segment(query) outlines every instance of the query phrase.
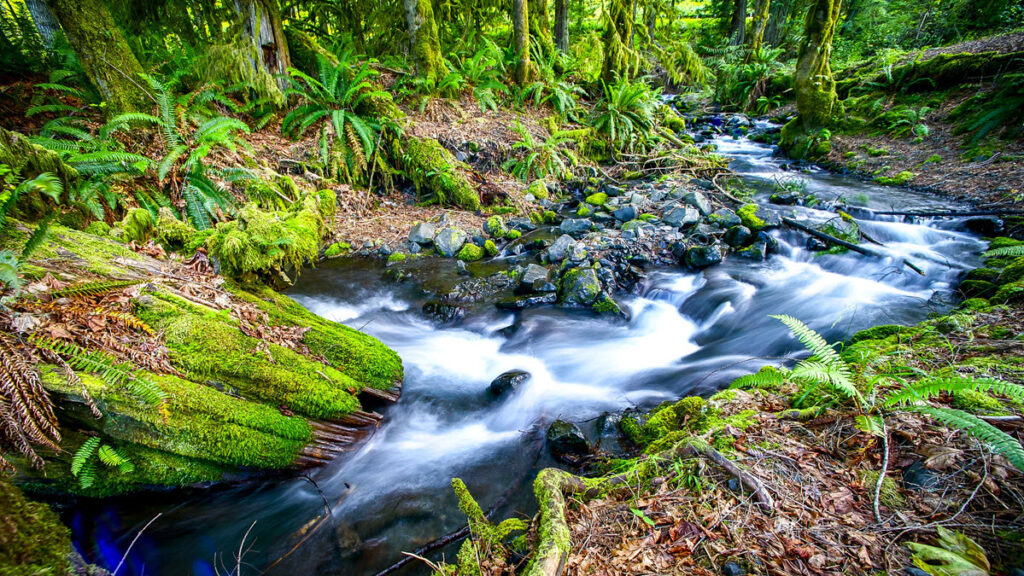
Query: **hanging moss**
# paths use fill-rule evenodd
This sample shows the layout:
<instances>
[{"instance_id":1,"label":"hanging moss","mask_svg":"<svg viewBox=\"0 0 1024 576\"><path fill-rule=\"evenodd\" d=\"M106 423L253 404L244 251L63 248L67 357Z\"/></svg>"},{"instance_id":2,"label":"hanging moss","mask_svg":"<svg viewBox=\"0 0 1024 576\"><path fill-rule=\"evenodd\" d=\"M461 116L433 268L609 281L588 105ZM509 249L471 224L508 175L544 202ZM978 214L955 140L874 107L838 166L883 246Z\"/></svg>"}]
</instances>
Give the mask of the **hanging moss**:
<instances>
[{"instance_id":1,"label":"hanging moss","mask_svg":"<svg viewBox=\"0 0 1024 576\"><path fill-rule=\"evenodd\" d=\"M454 156L435 139L410 137L405 140L402 161L405 174L415 185L422 202L456 206L469 210L478 210L480 206L480 197L465 175L466 166L455 160Z\"/></svg>"},{"instance_id":2,"label":"hanging moss","mask_svg":"<svg viewBox=\"0 0 1024 576\"><path fill-rule=\"evenodd\" d=\"M66 190L78 184L79 176L78 171L64 163L59 154L43 147L29 142L24 135L0 127L0 163L5 165L25 179L32 178L43 173L50 173L61 179Z\"/></svg>"},{"instance_id":3,"label":"hanging moss","mask_svg":"<svg viewBox=\"0 0 1024 576\"><path fill-rule=\"evenodd\" d=\"M603 38L604 54L604 62L602 70L602 80L610 85L619 79L627 79L637 74L640 64L640 56L631 46L633 31L633 23L631 9L632 3L626 0L609 0L609 5L605 18Z\"/></svg>"},{"instance_id":4,"label":"hanging moss","mask_svg":"<svg viewBox=\"0 0 1024 576\"><path fill-rule=\"evenodd\" d=\"M243 85L249 88L256 99L266 99L279 107L285 105L285 97L275 78L261 65L254 66L252 62L260 60L259 48L250 39L239 37L228 43L212 45L206 49L200 57L196 69L200 71L202 80L206 83L220 81L228 85Z\"/></svg>"}]
</instances>

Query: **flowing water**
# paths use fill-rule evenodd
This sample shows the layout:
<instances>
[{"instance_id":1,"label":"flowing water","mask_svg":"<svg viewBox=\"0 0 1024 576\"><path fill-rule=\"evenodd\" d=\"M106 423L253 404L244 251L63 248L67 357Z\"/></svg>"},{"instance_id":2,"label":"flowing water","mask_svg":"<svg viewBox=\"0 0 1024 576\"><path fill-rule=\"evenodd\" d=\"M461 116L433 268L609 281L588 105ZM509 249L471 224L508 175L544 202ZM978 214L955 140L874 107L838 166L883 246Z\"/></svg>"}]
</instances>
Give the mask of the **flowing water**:
<instances>
[{"instance_id":1,"label":"flowing water","mask_svg":"<svg viewBox=\"0 0 1024 576\"><path fill-rule=\"evenodd\" d=\"M513 314L491 309L477 310L456 326L438 326L419 312L426 296L412 285L384 282L380 265L363 262L328 264L305 273L290 295L317 314L365 330L395 349L405 362L406 377L402 401L386 410L386 422L365 446L306 478L283 478L240 487L218 488L195 495L172 494L112 501L70 514L76 540L90 558L115 566L133 535L157 512L164 513L136 543L121 574L162 576L227 574L244 539L245 574L257 574L282 557L268 574L314 575L373 574L408 552L464 524L449 486L452 477L462 477L485 509L502 499L504 515L532 513L529 485L537 469L554 464L543 449L543 430L553 418L578 421L607 447L615 438L598 430L602 413L710 391L800 347L770 314L790 314L803 320L832 340L873 325L918 322L930 312L948 309L950 289L960 273L976 264L984 245L952 221L907 223L892 219L859 220L862 230L883 244L884 257L809 253L800 234L776 229L781 251L761 264L734 258L698 274L672 268L651 272L639 295L621 299L632 313L628 322L549 307ZM822 171L785 172L769 147L743 139L719 138L716 142L749 184L766 190L772 179L783 177L806 181L806 190L827 201L840 197L872 209L950 209L950 202ZM494 401L485 390L493 378L509 369L527 370L533 377L511 395ZM836 216L830 212L793 208L801 217L822 220ZM901 265L910 259L925 272L923 277ZM331 515L319 529L311 531L330 505ZM426 573L421 564L406 573ZM289 554L307 533L313 535Z\"/></svg>"}]
</instances>

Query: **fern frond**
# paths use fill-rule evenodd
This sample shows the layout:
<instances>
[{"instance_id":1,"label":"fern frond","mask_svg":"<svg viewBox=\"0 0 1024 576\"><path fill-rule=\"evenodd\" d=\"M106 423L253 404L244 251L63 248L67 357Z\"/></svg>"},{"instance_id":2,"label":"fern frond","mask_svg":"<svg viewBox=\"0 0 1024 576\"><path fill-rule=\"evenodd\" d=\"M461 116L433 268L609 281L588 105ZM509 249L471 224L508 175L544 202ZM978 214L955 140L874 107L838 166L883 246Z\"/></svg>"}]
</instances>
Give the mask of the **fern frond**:
<instances>
[{"instance_id":1,"label":"fern frond","mask_svg":"<svg viewBox=\"0 0 1024 576\"><path fill-rule=\"evenodd\" d=\"M1009 397L1018 401L1024 401L1024 386L1019 385L993 378L978 378L962 376L931 378L908 385L885 396L882 403L886 406L904 405L913 402L923 401L940 394L945 393L951 394L968 391L989 392Z\"/></svg>"},{"instance_id":2,"label":"fern frond","mask_svg":"<svg viewBox=\"0 0 1024 576\"><path fill-rule=\"evenodd\" d=\"M86 296L95 296L136 285L139 281L115 281L104 281L90 282L68 287L58 290L52 292L51 295L55 298L69 297L70 298Z\"/></svg>"},{"instance_id":3,"label":"fern frond","mask_svg":"<svg viewBox=\"0 0 1024 576\"><path fill-rule=\"evenodd\" d=\"M72 459L71 470L73 476L78 477L94 454L99 447L100 441L100 437L89 437L75 453Z\"/></svg>"},{"instance_id":4,"label":"fern frond","mask_svg":"<svg viewBox=\"0 0 1024 576\"><path fill-rule=\"evenodd\" d=\"M976 438L991 451L1004 457L1015 467L1024 472L1024 448L1016 439L974 415L955 409L922 405L909 408L911 411L927 415L944 424L958 429L967 433Z\"/></svg>"},{"instance_id":5,"label":"fern frond","mask_svg":"<svg viewBox=\"0 0 1024 576\"><path fill-rule=\"evenodd\" d=\"M60 439L52 404L40 380L34 361L18 350L19 345L12 336L0 331L0 467L8 467L2 453L12 449L29 459L33 466L41 468L44 461L35 453L34 446L41 445L59 451L56 444Z\"/></svg>"},{"instance_id":6,"label":"fern frond","mask_svg":"<svg viewBox=\"0 0 1024 576\"><path fill-rule=\"evenodd\" d=\"M155 335L155 331L145 322L137 317L129 313L111 310L107 310L101 307L94 311L93 315L101 316L105 318L110 319L130 329L141 331L149 335Z\"/></svg>"},{"instance_id":7,"label":"fern frond","mask_svg":"<svg viewBox=\"0 0 1024 576\"><path fill-rule=\"evenodd\" d=\"M48 234L50 225L57 215L52 213L42 220L37 226L26 242L21 252L20 261L24 262L37 250L38 250L45 241Z\"/></svg>"},{"instance_id":8,"label":"fern frond","mask_svg":"<svg viewBox=\"0 0 1024 576\"><path fill-rule=\"evenodd\" d=\"M758 388L768 386L777 385L785 382L788 373L780 370L773 370L771 371L760 371L755 373L742 376L734 380L729 388Z\"/></svg>"},{"instance_id":9,"label":"fern frond","mask_svg":"<svg viewBox=\"0 0 1024 576\"><path fill-rule=\"evenodd\" d=\"M41 337L33 337L32 342L39 347L49 349L65 358L69 365L77 369L97 373L108 385L125 389L130 394L149 404L157 404L166 399L167 395L157 384L139 373L133 372L128 365L118 364L114 358L100 351L88 351L71 342L51 340Z\"/></svg>"},{"instance_id":10,"label":"fern frond","mask_svg":"<svg viewBox=\"0 0 1024 576\"><path fill-rule=\"evenodd\" d=\"M133 464L126 458L120 454L110 446L105 444L100 446L97 454L101 463L108 467L118 468L119 472L125 474L133 472L135 468Z\"/></svg>"},{"instance_id":11,"label":"fern frond","mask_svg":"<svg viewBox=\"0 0 1024 576\"><path fill-rule=\"evenodd\" d=\"M1016 257L1024 256L1024 244L1021 245L1007 246L986 251L982 256L989 257L1007 256Z\"/></svg>"}]
</instances>

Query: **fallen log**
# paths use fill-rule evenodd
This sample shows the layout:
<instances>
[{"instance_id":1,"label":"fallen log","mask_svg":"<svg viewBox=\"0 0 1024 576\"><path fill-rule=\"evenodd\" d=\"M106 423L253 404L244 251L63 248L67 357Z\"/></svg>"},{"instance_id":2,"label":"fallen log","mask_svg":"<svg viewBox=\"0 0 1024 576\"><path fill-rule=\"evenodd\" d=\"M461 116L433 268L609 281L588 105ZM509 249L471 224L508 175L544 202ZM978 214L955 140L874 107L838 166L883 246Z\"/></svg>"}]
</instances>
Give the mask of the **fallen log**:
<instances>
[{"instance_id":1,"label":"fallen log","mask_svg":"<svg viewBox=\"0 0 1024 576\"><path fill-rule=\"evenodd\" d=\"M883 256L882 254L859 245L852 243L846 241L802 224L790 218L783 217L782 221L785 225L815 237L829 243L843 247L866 256ZM902 259L902 263L920 275L925 276L922 269L907 259Z\"/></svg>"},{"instance_id":2,"label":"fallen log","mask_svg":"<svg viewBox=\"0 0 1024 576\"><path fill-rule=\"evenodd\" d=\"M1024 210L1008 210L955 211L883 211L871 212L876 215L904 216L919 217L963 217L986 216L1024 215Z\"/></svg>"}]
</instances>

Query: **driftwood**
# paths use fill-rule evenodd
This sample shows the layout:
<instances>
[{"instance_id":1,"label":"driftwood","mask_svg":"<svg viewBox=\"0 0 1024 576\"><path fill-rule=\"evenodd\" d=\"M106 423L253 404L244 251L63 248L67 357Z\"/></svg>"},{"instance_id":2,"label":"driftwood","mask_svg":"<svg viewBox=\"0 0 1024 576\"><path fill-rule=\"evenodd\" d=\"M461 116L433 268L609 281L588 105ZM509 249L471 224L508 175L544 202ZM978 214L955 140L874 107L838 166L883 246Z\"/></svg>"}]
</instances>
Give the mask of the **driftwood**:
<instances>
[{"instance_id":1,"label":"driftwood","mask_svg":"<svg viewBox=\"0 0 1024 576\"><path fill-rule=\"evenodd\" d=\"M843 247L866 256L883 256L877 252L856 244L851 243L802 224L790 218L783 217L782 221L785 225L805 233L829 243ZM902 259L902 263L923 277L925 275L922 269L907 259Z\"/></svg>"},{"instance_id":2,"label":"driftwood","mask_svg":"<svg viewBox=\"0 0 1024 576\"><path fill-rule=\"evenodd\" d=\"M540 472L534 484L534 492L540 508L538 533L543 536L526 571L526 576L559 576L563 574L571 547L571 534L565 518L566 495L573 495L582 500L593 499L610 488L626 484L636 477L631 473L620 474L598 481L587 481L561 469L548 468ZM775 506L774 501L761 481L751 474L743 470L734 462L700 439L691 438L682 441L655 457L669 459L700 457L716 465L738 480L742 486L751 492L758 503L767 512L772 512Z\"/></svg>"}]
</instances>

